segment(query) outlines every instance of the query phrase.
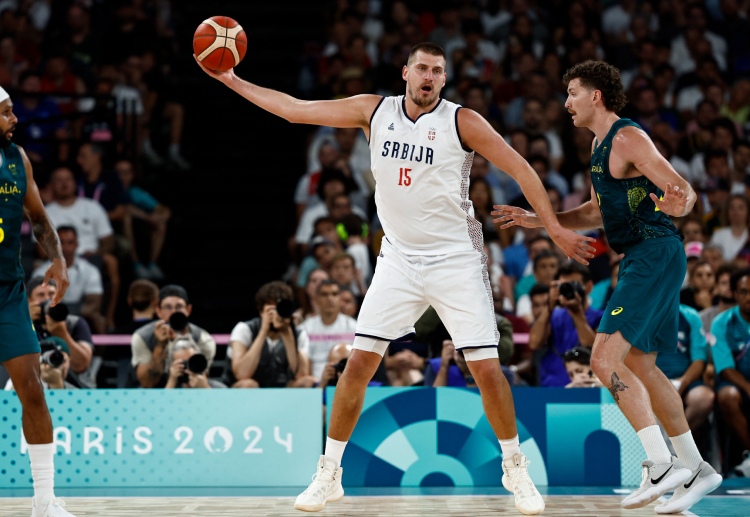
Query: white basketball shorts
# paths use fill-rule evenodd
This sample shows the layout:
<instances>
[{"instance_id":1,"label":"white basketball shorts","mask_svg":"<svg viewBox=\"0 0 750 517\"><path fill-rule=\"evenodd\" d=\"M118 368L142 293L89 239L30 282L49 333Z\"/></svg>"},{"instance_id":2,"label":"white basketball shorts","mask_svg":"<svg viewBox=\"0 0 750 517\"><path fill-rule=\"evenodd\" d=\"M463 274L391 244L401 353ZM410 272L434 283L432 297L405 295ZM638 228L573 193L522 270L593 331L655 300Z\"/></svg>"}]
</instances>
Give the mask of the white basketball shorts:
<instances>
[{"instance_id":1,"label":"white basketball shorts","mask_svg":"<svg viewBox=\"0 0 750 517\"><path fill-rule=\"evenodd\" d=\"M499 335L486 262L486 254L474 250L435 256L407 255L400 252L384 237L371 284L365 296L357 321L356 335L386 341L406 339L414 334L414 324L431 304L451 336L456 348L484 348L497 347Z\"/></svg>"}]
</instances>

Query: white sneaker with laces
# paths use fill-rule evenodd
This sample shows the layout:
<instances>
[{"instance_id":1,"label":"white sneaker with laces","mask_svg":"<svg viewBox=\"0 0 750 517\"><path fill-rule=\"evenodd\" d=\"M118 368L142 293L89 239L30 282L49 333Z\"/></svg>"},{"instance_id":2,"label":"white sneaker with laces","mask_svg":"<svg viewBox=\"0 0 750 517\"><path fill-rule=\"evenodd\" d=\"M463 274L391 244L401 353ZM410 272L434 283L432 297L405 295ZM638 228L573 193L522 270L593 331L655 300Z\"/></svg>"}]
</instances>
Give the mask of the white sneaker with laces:
<instances>
[{"instance_id":1,"label":"white sneaker with laces","mask_svg":"<svg viewBox=\"0 0 750 517\"><path fill-rule=\"evenodd\" d=\"M627 509L639 508L647 505L654 501L667 492L674 490L680 485L687 482L692 475L691 471L683 466L675 456L672 456L671 461L667 463L662 463L656 464L649 460L643 461L642 482L640 487L623 499L621 503L621 507Z\"/></svg>"},{"instance_id":2,"label":"white sneaker with laces","mask_svg":"<svg viewBox=\"0 0 750 517\"><path fill-rule=\"evenodd\" d=\"M332 502L340 500L344 496L344 492L341 482L343 471L342 467L337 468L334 461L324 455L321 455L317 466L316 474L312 477L313 481L304 492L297 497L294 506L295 509L309 512L315 512L323 510L327 502Z\"/></svg>"},{"instance_id":3,"label":"white sneaker with laces","mask_svg":"<svg viewBox=\"0 0 750 517\"><path fill-rule=\"evenodd\" d=\"M55 498L53 494L48 494L37 501L36 497L32 498L32 512L31 517L76 517L72 514L65 510L65 504L60 498Z\"/></svg>"},{"instance_id":4,"label":"white sneaker with laces","mask_svg":"<svg viewBox=\"0 0 750 517\"><path fill-rule=\"evenodd\" d=\"M518 453L503 460L502 465L504 474L502 478L502 484L506 489L514 494L516 508L523 514L528 515L534 515L543 512L545 508L545 503L541 495L536 488L528 473L528 468L529 462L522 453Z\"/></svg>"},{"instance_id":5,"label":"white sneaker with laces","mask_svg":"<svg viewBox=\"0 0 750 517\"><path fill-rule=\"evenodd\" d=\"M722 476L718 474L712 466L705 461L700 463L696 469L692 471L690 479L676 488L672 496L666 503L656 506L655 510L657 514L666 514L681 513L689 509L706 495L720 486L722 482Z\"/></svg>"}]
</instances>

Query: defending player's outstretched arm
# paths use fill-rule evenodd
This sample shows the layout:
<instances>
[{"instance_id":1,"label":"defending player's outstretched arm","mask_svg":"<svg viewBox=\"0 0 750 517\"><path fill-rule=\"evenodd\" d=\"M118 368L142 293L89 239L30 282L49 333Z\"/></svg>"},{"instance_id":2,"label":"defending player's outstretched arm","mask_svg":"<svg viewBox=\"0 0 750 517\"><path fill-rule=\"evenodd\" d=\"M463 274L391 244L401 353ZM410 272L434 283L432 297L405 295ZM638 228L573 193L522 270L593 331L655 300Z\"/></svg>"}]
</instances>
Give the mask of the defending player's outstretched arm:
<instances>
[{"instance_id":1,"label":"defending player's outstretched arm","mask_svg":"<svg viewBox=\"0 0 750 517\"><path fill-rule=\"evenodd\" d=\"M33 176L32 166L24 150L18 145L19 152L22 156L27 180L27 189L24 199L24 212L31 224L34 236L49 260L52 262L45 274L44 280L45 284L54 279L57 287L55 296L49 305L53 306L62 300L69 284L66 261L63 255L58 234L47 214L36 183Z\"/></svg>"}]
</instances>

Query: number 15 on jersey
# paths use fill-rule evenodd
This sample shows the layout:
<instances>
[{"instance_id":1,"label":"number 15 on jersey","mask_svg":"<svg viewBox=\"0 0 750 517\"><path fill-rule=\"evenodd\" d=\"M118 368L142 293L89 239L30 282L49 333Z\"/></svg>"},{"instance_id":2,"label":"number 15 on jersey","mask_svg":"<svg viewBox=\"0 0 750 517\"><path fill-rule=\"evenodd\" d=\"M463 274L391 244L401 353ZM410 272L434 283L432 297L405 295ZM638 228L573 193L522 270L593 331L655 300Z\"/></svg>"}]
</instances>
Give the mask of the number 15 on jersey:
<instances>
[{"instance_id":1,"label":"number 15 on jersey","mask_svg":"<svg viewBox=\"0 0 750 517\"><path fill-rule=\"evenodd\" d=\"M408 174L413 170L410 168L399 168L399 177L398 186L410 186L411 182L411 178Z\"/></svg>"}]
</instances>

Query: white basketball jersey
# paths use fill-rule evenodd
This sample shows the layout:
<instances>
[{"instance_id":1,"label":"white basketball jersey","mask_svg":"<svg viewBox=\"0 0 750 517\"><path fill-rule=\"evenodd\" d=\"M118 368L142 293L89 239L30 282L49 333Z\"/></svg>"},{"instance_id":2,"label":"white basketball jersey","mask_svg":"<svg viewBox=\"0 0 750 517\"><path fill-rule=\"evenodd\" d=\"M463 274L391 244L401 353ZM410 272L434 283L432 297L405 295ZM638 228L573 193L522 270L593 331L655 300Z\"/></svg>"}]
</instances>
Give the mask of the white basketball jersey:
<instances>
[{"instance_id":1,"label":"white basketball jersey","mask_svg":"<svg viewBox=\"0 0 750 517\"><path fill-rule=\"evenodd\" d=\"M387 239L403 253L413 255L436 255L471 250L483 251L481 225L475 219L472 203L468 200L469 176L474 153L463 148L457 128L457 115L460 105L441 99L433 110L413 120L406 114L404 96L384 97L371 118L370 130L371 168L376 181L375 198L378 215Z\"/></svg>"}]
</instances>

